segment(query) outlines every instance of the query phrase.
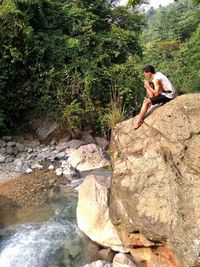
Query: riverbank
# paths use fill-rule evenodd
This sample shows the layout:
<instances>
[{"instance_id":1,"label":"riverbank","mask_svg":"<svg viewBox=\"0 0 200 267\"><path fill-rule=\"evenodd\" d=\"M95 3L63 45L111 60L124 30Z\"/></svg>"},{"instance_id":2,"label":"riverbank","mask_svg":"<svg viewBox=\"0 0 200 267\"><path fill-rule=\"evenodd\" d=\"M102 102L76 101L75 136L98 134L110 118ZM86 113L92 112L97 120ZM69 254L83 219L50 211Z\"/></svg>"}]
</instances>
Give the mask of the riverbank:
<instances>
[{"instance_id":1,"label":"riverbank","mask_svg":"<svg viewBox=\"0 0 200 267\"><path fill-rule=\"evenodd\" d=\"M59 178L51 171L37 170L30 174L22 174L7 180L7 181L3 180L0 184L0 212L1 224L5 224L14 222L18 219L16 218L18 210L28 210L33 208L40 207L46 203L51 195L57 184L61 183L61 179L59 182Z\"/></svg>"}]
</instances>

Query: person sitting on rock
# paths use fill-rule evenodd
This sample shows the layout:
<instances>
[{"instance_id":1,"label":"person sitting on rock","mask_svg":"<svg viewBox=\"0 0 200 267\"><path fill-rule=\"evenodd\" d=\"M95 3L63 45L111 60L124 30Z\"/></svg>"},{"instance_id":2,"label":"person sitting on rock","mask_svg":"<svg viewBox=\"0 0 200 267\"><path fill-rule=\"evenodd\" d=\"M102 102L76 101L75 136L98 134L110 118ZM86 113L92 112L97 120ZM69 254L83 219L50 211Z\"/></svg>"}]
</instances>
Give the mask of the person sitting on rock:
<instances>
[{"instance_id":1,"label":"person sitting on rock","mask_svg":"<svg viewBox=\"0 0 200 267\"><path fill-rule=\"evenodd\" d=\"M159 72L155 72L155 68L151 65L149 65L144 68L144 74L145 78L150 79L152 79L152 82L148 80L144 82L144 86L146 89L146 93L147 91L148 98L145 98L139 114L134 126L134 130L135 129L139 128L142 123L146 113L150 106L160 104L164 104L175 98L175 90L171 82L170 81L163 73Z\"/></svg>"}]
</instances>

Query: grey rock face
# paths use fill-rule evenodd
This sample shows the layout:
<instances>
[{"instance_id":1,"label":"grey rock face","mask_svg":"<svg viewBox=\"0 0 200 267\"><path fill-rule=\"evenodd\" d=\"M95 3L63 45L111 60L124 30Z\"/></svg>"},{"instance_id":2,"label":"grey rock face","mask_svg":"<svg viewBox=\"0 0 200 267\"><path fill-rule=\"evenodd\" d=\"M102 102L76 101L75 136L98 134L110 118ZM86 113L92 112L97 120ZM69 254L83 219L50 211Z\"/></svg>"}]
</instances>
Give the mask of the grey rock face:
<instances>
[{"instance_id":1,"label":"grey rock face","mask_svg":"<svg viewBox=\"0 0 200 267\"><path fill-rule=\"evenodd\" d=\"M172 248L181 267L186 266L199 266L200 236L200 151L200 94L181 96L160 107L144 120L144 122L139 129L134 130L134 119L131 119L117 125L113 133L112 139L113 163L113 171L110 204L110 214L112 221L120 230L121 236L124 232L129 233L138 232L143 234L147 239L162 243L168 241Z\"/></svg>"},{"instance_id":2,"label":"grey rock face","mask_svg":"<svg viewBox=\"0 0 200 267\"><path fill-rule=\"evenodd\" d=\"M99 179L95 176L86 176L83 183L78 187L79 195L77 209L77 222L79 227L89 238L98 243L106 247L110 247L116 251L124 252L125 250L115 228L111 222L109 218L108 209L108 192L107 183L103 184L103 182L99 183ZM107 178L101 178L106 179Z\"/></svg>"},{"instance_id":3,"label":"grey rock face","mask_svg":"<svg viewBox=\"0 0 200 267\"><path fill-rule=\"evenodd\" d=\"M40 140L45 140L58 126L57 122L50 118L46 118L44 121L43 119L39 120L39 119L32 122L32 125L36 132Z\"/></svg>"}]
</instances>

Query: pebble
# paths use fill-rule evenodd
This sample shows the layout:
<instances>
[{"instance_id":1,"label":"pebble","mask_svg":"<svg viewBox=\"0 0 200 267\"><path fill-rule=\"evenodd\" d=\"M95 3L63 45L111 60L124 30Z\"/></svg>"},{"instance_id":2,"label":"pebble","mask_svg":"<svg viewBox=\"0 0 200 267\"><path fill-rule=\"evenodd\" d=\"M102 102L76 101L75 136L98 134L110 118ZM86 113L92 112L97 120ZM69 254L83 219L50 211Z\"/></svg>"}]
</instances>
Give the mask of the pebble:
<instances>
[{"instance_id":1,"label":"pebble","mask_svg":"<svg viewBox=\"0 0 200 267\"><path fill-rule=\"evenodd\" d=\"M65 157L65 152L61 152L57 154L55 158L57 159L61 159Z\"/></svg>"},{"instance_id":2,"label":"pebble","mask_svg":"<svg viewBox=\"0 0 200 267\"><path fill-rule=\"evenodd\" d=\"M7 157L5 161L5 163L9 163L13 162L14 158L12 157Z\"/></svg>"},{"instance_id":3,"label":"pebble","mask_svg":"<svg viewBox=\"0 0 200 267\"><path fill-rule=\"evenodd\" d=\"M51 178L48 182L50 183L48 184L53 184L57 181L56 180L55 178Z\"/></svg>"},{"instance_id":4,"label":"pebble","mask_svg":"<svg viewBox=\"0 0 200 267\"><path fill-rule=\"evenodd\" d=\"M31 168L27 168L25 172L29 174L30 173L33 171Z\"/></svg>"},{"instance_id":5,"label":"pebble","mask_svg":"<svg viewBox=\"0 0 200 267\"><path fill-rule=\"evenodd\" d=\"M48 170L54 170L54 166L51 164L50 166L49 164Z\"/></svg>"},{"instance_id":6,"label":"pebble","mask_svg":"<svg viewBox=\"0 0 200 267\"><path fill-rule=\"evenodd\" d=\"M43 167L43 165L36 163L34 164L32 164L31 167L33 169L42 169Z\"/></svg>"},{"instance_id":7,"label":"pebble","mask_svg":"<svg viewBox=\"0 0 200 267\"><path fill-rule=\"evenodd\" d=\"M61 176L63 173L63 172L62 168L57 168L55 172L57 176Z\"/></svg>"},{"instance_id":8,"label":"pebble","mask_svg":"<svg viewBox=\"0 0 200 267\"><path fill-rule=\"evenodd\" d=\"M21 144L19 142L16 146L19 152L24 152L25 148L24 144Z\"/></svg>"},{"instance_id":9,"label":"pebble","mask_svg":"<svg viewBox=\"0 0 200 267\"><path fill-rule=\"evenodd\" d=\"M6 159L6 157L4 156L0 156L0 163L4 163Z\"/></svg>"}]
</instances>

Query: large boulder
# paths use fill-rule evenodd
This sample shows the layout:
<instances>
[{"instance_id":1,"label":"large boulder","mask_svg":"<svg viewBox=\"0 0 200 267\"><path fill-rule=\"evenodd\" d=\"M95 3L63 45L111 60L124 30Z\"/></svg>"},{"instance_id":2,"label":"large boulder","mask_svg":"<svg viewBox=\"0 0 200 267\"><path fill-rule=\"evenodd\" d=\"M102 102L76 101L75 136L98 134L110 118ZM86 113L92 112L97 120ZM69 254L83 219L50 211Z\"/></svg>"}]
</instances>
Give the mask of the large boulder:
<instances>
[{"instance_id":1,"label":"large boulder","mask_svg":"<svg viewBox=\"0 0 200 267\"><path fill-rule=\"evenodd\" d=\"M200 266L199 254L200 248L200 133L200 94L187 94L179 97L160 107L144 120L144 122L139 129L134 130L134 119L130 119L117 125L113 132L112 139L112 146L113 156L112 161L113 167L113 171L110 200L110 216L112 221L116 226L122 239L126 236L133 234L139 234L144 237L155 245L164 245L164 250L168 256L167 260L171 261L171 265L167 264L161 266ZM160 267L159 263L154 262L151 266ZM129 243L134 249L134 244Z\"/></svg>"},{"instance_id":2,"label":"large boulder","mask_svg":"<svg viewBox=\"0 0 200 267\"><path fill-rule=\"evenodd\" d=\"M76 150L70 154L68 161L73 167L80 171L85 171L100 168L107 166L111 163L110 162L107 155L97 145L92 143L92 144L85 145L80 147Z\"/></svg>"},{"instance_id":3,"label":"large boulder","mask_svg":"<svg viewBox=\"0 0 200 267\"><path fill-rule=\"evenodd\" d=\"M50 118L44 118L46 119L40 118L42 119L35 119L31 122L32 126L40 140L45 140L51 133L57 129L58 125L58 124L54 119Z\"/></svg>"},{"instance_id":4,"label":"large boulder","mask_svg":"<svg viewBox=\"0 0 200 267\"><path fill-rule=\"evenodd\" d=\"M108 205L108 196L109 178L94 176L91 175L86 177L84 181L78 188L78 192L77 219L78 225L81 230L92 240L106 247L110 247L114 250L120 251L124 251L124 248L122 247L122 243L115 228L111 222L109 218Z\"/></svg>"}]
</instances>

